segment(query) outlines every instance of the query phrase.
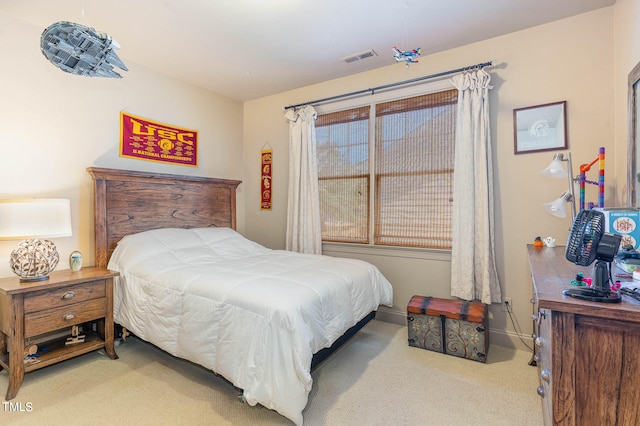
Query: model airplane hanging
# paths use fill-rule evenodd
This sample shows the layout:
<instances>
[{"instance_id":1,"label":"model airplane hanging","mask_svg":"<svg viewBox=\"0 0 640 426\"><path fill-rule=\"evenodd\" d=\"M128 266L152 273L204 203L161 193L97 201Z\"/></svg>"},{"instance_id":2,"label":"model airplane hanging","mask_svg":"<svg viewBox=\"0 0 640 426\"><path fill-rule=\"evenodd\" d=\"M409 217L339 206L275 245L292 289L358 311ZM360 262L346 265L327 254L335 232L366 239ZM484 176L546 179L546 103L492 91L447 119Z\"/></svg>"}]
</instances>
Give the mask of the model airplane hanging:
<instances>
[{"instance_id":1,"label":"model airplane hanging","mask_svg":"<svg viewBox=\"0 0 640 426\"><path fill-rule=\"evenodd\" d=\"M114 70L114 66L128 72L128 69L115 52L120 46L113 38L106 34L98 32L94 29L75 23L63 21L54 24L45 29L41 36L41 50L44 56L57 67L66 72L77 75L99 77L122 78L120 74Z\"/></svg>"},{"instance_id":2,"label":"model airplane hanging","mask_svg":"<svg viewBox=\"0 0 640 426\"><path fill-rule=\"evenodd\" d=\"M421 48L414 49L409 51L403 51L399 50L395 45L392 49L396 62L403 62L403 60L408 68L411 63L418 63L418 61L414 59L421 56Z\"/></svg>"}]
</instances>

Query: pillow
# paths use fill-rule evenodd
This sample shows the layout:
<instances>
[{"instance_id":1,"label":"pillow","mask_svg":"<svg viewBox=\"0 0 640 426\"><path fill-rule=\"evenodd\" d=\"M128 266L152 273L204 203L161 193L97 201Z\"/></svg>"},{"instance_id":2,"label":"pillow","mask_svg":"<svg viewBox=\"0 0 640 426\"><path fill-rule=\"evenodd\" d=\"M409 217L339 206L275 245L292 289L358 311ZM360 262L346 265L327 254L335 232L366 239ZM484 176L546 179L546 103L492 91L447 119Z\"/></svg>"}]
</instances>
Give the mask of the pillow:
<instances>
[{"instance_id":1,"label":"pillow","mask_svg":"<svg viewBox=\"0 0 640 426\"><path fill-rule=\"evenodd\" d=\"M225 227L209 227L207 228L161 228L128 235L122 238L118 243L111 260L132 265L150 258L156 258L184 251L188 251L195 256L196 252L207 251L209 255L238 257L238 256L254 254L271 250L259 244L249 240L233 229Z\"/></svg>"}]
</instances>

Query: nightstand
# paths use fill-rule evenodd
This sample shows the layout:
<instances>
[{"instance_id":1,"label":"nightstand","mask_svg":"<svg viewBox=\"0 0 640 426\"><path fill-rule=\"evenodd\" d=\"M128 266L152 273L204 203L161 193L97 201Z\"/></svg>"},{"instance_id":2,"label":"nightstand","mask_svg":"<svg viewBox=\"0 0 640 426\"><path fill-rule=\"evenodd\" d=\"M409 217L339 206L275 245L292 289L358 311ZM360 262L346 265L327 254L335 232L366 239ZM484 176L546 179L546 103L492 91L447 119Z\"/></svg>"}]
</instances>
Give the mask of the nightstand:
<instances>
[{"instance_id":1,"label":"nightstand","mask_svg":"<svg viewBox=\"0 0 640 426\"><path fill-rule=\"evenodd\" d=\"M88 267L77 271L65 270L52 272L48 280L33 282L21 282L18 277L0 279L0 369L6 369L9 373L9 384L5 400L11 400L16 396L24 378L24 374L98 349L104 348L110 359L118 359L114 346L113 303L113 278L120 274L103 268ZM67 336L47 340L46 336L79 325L83 326L83 341L67 344ZM38 341L38 351L32 359L25 361L26 349L30 341Z\"/></svg>"}]
</instances>

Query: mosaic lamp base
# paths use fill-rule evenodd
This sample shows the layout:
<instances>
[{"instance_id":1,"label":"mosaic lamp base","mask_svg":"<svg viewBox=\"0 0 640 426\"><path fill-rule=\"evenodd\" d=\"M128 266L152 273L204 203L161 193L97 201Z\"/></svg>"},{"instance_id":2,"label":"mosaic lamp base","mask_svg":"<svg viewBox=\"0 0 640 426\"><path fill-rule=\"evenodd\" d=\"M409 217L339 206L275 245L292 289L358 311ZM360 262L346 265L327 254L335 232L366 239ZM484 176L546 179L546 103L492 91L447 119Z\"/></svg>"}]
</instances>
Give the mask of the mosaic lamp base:
<instances>
[{"instance_id":1,"label":"mosaic lamp base","mask_svg":"<svg viewBox=\"0 0 640 426\"><path fill-rule=\"evenodd\" d=\"M22 282L47 280L49 277L49 273L54 270L59 261L59 256L55 244L49 240L33 239L26 239L19 244L11 253L9 261L10 266L14 273L20 277Z\"/></svg>"}]
</instances>

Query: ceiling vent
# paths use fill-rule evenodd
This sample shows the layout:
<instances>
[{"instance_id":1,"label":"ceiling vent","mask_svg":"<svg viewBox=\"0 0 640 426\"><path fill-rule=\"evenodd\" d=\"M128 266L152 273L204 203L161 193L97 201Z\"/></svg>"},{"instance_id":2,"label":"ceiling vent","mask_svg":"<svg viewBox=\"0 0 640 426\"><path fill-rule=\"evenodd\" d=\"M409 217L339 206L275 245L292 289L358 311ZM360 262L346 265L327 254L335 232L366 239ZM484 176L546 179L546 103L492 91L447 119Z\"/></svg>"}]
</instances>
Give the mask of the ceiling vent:
<instances>
[{"instance_id":1,"label":"ceiling vent","mask_svg":"<svg viewBox=\"0 0 640 426\"><path fill-rule=\"evenodd\" d=\"M356 54L345 57L340 60L342 60L346 63L350 63L369 58L374 56L378 56L376 52L372 49Z\"/></svg>"}]
</instances>

